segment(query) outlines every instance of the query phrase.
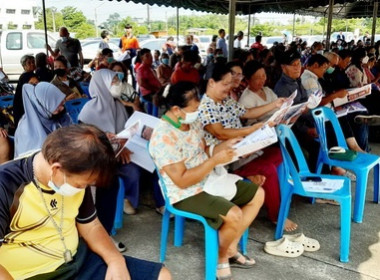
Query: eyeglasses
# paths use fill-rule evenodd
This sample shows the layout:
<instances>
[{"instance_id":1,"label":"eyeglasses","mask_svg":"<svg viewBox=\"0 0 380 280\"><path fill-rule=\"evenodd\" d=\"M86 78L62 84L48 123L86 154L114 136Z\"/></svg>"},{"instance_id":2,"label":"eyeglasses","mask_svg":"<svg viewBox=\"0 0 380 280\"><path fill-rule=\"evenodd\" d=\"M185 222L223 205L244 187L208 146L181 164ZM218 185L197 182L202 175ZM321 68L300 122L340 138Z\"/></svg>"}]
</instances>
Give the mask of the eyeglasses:
<instances>
[{"instance_id":1,"label":"eyeglasses","mask_svg":"<svg viewBox=\"0 0 380 280\"><path fill-rule=\"evenodd\" d=\"M236 71L231 70L231 75L234 77L241 79L244 77L242 73L234 72Z\"/></svg>"}]
</instances>

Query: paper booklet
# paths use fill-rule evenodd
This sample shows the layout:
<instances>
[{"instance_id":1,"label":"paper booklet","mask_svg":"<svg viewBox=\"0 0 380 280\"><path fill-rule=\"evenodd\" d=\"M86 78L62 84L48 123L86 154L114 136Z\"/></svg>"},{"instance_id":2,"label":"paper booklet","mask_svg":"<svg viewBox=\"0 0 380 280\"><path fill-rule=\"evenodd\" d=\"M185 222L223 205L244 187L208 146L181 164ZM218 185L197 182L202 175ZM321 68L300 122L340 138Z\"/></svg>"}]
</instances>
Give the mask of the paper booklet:
<instances>
[{"instance_id":1,"label":"paper booklet","mask_svg":"<svg viewBox=\"0 0 380 280\"><path fill-rule=\"evenodd\" d=\"M303 181L302 184L305 190L305 191L312 192L327 193L331 193L336 191L342 188L344 184L344 180L342 179L327 179L323 178L322 181L318 182L312 181Z\"/></svg>"},{"instance_id":2,"label":"paper booklet","mask_svg":"<svg viewBox=\"0 0 380 280\"><path fill-rule=\"evenodd\" d=\"M269 122L273 122L276 125L281 124L285 124L291 126L295 123L299 116L303 113L307 106L311 103L310 99L306 102L295 105L292 106L294 99L297 95L297 91L298 90L294 91L292 95L286 99L286 100L282 105L266 122L267 125Z\"/></svg>"},{"instance_id":3,"label":"paper booklet","mask_svg":"<svg viewBox=\"0 0 380 280\"><path fill-rule=\"evenodd\" d=\"M333 103L334 107L338 107L344 104L354 101L358 99L363 98L368 95L371 94L371 84L369 84L359 88L353 88L347 89L348 93L349 94L342 98L335 98L333 101Z\"/></svg>"},{"instance_id":4,"label":"paper booklet","mask_svg":"<svg viewBox=\"0 0 380 280\"><path fill-rule=\"evenodd\" d=\"M136 164L148 171L153 173L155 166L153 161L147 149L147 144L150 139L153 130L157 125L159 123L159 119L150 115L141 112L135 111L128 120L125 125L126 128L132 128L137 122L139 125L132 137L126 142L125 147L132 151L131 157L131 161ZM117 137L123 137L128 132L123 131L119 133Z\"/></svg>"},{"instance_id":5,"label":"paper booklet","mask_svg":"<svg viewBox=\"0 0 380 280\"><path fill-rule=\"evenodd\" d=\"M235 150L235 156L230 162L223 164L226 165L233 162L238 160L242 157L256 152L272 144L277 142L277 135L274 128L268 125L264 125L263 127L255 131L248 135L241 141L233 146Z\"/></svg>"},{"instance_id":6,"label":"paper booklet","mask_svg":"<svg viewBox=\"0 0 380 280\"><path fill-rule=\"evenodd\" d=\"M354 102L348 103L338 107L335 107L335 112L338 118L345 115L356 112L367 112L367 109L361 103L356 101L357 102Z\"/></svg>"},{"instance_id":7,"label":"paper booklet","mask_svg":"<svg viewBox=\"0 0 380 280\"><path fill-rule=\"evenodd\" d=\"M118 157L126 145L127 141L133 137L137 132L139 128L140 124L140 121L138 121L127 127L122 131L115 136L114 138L110 139L111 144L115 153L115 157Z\"/></svg>"}]
</instances>

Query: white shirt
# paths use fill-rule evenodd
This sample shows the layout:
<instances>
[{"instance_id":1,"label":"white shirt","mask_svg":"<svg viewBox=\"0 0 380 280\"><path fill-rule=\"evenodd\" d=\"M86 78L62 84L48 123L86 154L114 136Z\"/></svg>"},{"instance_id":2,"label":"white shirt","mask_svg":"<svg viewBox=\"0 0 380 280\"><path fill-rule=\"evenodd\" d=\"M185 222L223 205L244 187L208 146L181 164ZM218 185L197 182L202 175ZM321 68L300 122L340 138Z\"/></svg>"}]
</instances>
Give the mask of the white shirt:
<instances>
[{"instance_id":1,"label":"white shirt","mask_svg":"<svg viewBox=\"0 0 380 280\"><path fill-rule=\"evenodd\" d=\"M241 47L241 40L239 40L238 38L234 40L234 48L236 48L240 49Z\"/></svg>"},{"instance_id":2,"label":"white shirt","mask_svg":"<svg viewBox=\"0 0 380 280\"><path fill-rule=\"evenodd\" d=\"M265 92L266 96L266 100L262 99L258 94L252 91L247 87L243 92L238 102L248 109L248 108L252 108L260 106L266 105L274 101L278 98L276 94L268 87L264 87L263 90ZM275 111L271 111L266 114L262 116L257 119L248 119L246 123L247 125L251 125L257 122L259 122L266 121L274 112Z\"/></svg>"}]
</instances>

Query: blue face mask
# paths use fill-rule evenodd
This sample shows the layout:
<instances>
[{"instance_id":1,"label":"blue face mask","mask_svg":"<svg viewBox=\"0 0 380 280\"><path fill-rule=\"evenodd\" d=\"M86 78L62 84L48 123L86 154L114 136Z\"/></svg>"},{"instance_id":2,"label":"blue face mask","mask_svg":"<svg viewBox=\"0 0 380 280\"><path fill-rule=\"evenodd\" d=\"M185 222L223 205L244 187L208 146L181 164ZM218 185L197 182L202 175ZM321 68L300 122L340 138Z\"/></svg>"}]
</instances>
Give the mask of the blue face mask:
<instances>
[{"instance_id":1,"label":"blue face mask","mask_svg":"<svg viewBox=\"0 0 380 280\"><path fill-rule=\"evenodd\" d=\"M61 37L62 41L63 42L65 42L69 39L66 37Z\"/></svg>"},{"instance_id":2,"label":"blue face mask","mask_svg":"<svg viewBox=\"0 0 380 280\"><path fill-rule=\"evenodd\" d=\"M169 63L169 59L167 58L163 58L162 61L163 64L168 65Z\"/></svg>"},{"instance_id":3,"label":"blue face mask","mask_svg":"<svg viewBox=\"0 0 380 280\"><path fill-rule=\"evenodd\" d=\"M112 57L108 57L107 60L108 64L112 64L110 63L114 62L114 58Z\"/></svg>"},{"instance_id":4,"label":"blue face mask","mask_svg":"<svg viewBox=\"0 0 380 280\"><path fill-rule=\"evenodd\" d=\"M117 75L120 81L124 81L123 80L125 76L123 72L116 72Z\"/></svg>"}]
</instances>

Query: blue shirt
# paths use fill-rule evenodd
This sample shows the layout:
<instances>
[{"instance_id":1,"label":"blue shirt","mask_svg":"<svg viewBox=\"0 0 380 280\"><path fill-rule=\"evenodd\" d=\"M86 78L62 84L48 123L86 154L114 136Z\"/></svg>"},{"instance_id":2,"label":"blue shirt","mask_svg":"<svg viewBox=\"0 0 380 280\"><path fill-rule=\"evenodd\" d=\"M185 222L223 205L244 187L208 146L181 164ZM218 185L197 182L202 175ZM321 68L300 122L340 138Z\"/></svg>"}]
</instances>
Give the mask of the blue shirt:
<instances>
[{"instance_id":1,"label":"blue shirt","mask_svg":"<svg viewBox=\"0 0 380 280\"><path fill-rule=\"evenodd\" d=\"M220 38L217 40L217 44L216 48L218 49L222 49L222 50L224 57L228 57L228 53L227 46L225 38Z\"/></svg>"}]
</instances>

